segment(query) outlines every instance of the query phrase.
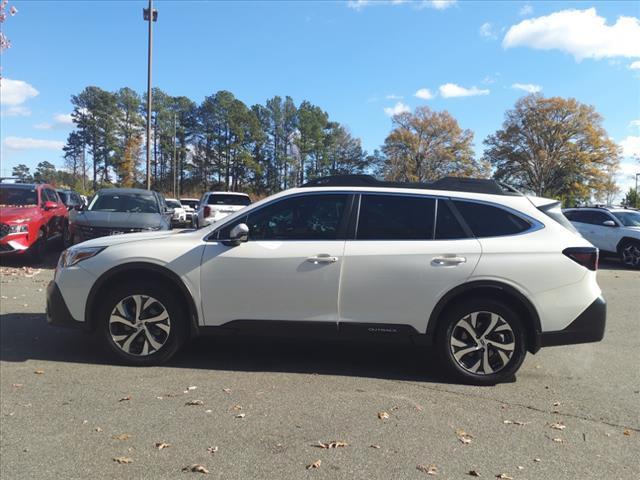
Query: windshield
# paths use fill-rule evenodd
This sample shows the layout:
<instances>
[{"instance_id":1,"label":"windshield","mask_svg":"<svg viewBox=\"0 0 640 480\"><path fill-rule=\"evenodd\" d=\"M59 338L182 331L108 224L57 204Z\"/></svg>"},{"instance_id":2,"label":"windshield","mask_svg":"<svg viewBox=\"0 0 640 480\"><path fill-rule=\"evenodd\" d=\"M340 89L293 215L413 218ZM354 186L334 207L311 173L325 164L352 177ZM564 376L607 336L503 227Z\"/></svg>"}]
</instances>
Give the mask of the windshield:
<instances>
[{"instance_id":1,"label":"windshield","mask_svg":"<svg viewBox=\"0 0 640 480\"><path fill-rule=\"evenodd\" d=\"M26 206L37 205L38 202L37 197L37 192L35 188L1 186L0 189L0 206Z\"/></svg>"},{"instance_id":2,"label":"windshield","mask_svg":"<svg viewBox=\"0 0 640 480\"><path fill-rule=\"evenodd\" d=\"M198 200L180 200L181 204L192 208L193 209L197 208L198 202Z\"/></svg>"},{"instance_id":3,"label":"windshield","mask_svg":"<svg viewBox=\"0 0 640 480\"><path fill-rule=\"evenodd\" d=\"M88 208L89 211L116 212L131 213L159 213L158 205L155 196L149 193L136 193L132 192L120 193L99 193L93 199Z\"/></svg>"},{"instance_id":4,"label":"windshield","mask_svg":"<svg viewBox=\"0 0 640 480\"><path fill-rule=\"evenodd\" d=\"M630 211L626 211L624 212L611 212L624 226L635 227L640 227L640 212Z\"/></svg>"},{"instance_id":5,"label":"windshield","mask_svg":"<svg viewBox=\"0 0 640 480\"><path fill-rule=\"evenodd\" d=\"M213 194L209 195L207 203L210 205L238 205L245 206L251 203L250 199L247 196L241 195Z\"/></svg>"},{"instance_id":6,"label":"windshield","mask_svg":"<svg viewBox=\"0 0 640 480\"><path fill-rule=\"evenodd\" d=\"M171 208L182 208L182 206L179 201L175 200L171 200L167 199L166 202L167 206Z\"/></svg>"}]
</instances>

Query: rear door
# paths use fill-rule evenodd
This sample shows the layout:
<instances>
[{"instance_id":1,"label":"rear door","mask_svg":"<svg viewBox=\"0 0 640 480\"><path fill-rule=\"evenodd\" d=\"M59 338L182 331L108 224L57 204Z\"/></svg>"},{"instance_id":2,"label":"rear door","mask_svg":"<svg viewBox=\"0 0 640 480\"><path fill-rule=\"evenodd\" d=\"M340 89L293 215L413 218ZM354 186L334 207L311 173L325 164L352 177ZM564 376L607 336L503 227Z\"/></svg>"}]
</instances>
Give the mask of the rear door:
<instances>
[{"instance_id":1,"label":"rear door","mask_svg":"<svg viewBox=\"0 0 640 480\"><path fill-rule=\"evenodd\" d=\"M340 329L358 328L371 332L388 332L411 331L411 327L419 332L425 333L429 316L438 299L448 291L466 280L472 273L481 255L480 243L465 231L446 199L417 195L365 193L361 195L355 238L346 242L339 303Z\"/></svg>"}]
</instances>

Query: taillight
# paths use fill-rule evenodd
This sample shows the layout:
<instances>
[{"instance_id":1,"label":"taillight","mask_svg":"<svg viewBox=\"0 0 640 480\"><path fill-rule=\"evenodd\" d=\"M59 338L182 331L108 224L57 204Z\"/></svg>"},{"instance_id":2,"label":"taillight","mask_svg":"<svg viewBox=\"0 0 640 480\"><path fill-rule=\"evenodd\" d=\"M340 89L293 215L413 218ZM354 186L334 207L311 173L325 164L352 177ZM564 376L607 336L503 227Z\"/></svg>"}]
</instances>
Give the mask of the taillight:
<instances>
[{"instance_id":1,"label":"taillight","mask_svg":"<svg viewBox=\"0 0 640 480\"><path fill-rule=\"evenodd\" d=\"M599 252L597 248L593 247L574 247L570 248L566 248L562 253L577 263L593 271L596 271L598 267Z\"/></svg>"},{"instance_id":2,"label":"taillight","mask_svg":"<svg viewBox=\"0 0 640 480\"><path fill-rule=\"evenodd\" d=\"M204 217L209 217L211 214L211 208L209 206L205 206L203 211L204 213Z\"/></svg>"}]
</instances>

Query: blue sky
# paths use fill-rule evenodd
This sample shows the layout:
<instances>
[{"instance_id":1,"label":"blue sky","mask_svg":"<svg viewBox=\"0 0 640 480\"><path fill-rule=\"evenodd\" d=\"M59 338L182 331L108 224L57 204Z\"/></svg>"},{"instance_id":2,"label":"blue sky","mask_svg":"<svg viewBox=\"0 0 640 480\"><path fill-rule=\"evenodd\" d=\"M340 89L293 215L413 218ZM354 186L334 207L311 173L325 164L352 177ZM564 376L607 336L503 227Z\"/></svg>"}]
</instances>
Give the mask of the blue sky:
<instances>
[{"instance_id":1,"label":"blue sky","mask_svg":"<svg viewBox=\"0 0 640 480\"><path fill-rule=\"evenodd\" d=\"M297 103L305 99L320 105L333 119L346 124L369 152L381 145L392 126L389 113L426 104L437 110L449 110L463 127L474 130L476 152L482 154L482 140L501 126L504 114L525 91L539 89L545 96L570 96L596 107L610 136L623 147L626 155L620 179L626 186L640 166L628 158L640 150L640 2L466 2L462 1L378 2L182 2L155 1L160 17L155 26L154 85L173 95L184 95L197 100L225 88L249 105L276 95L291 95ZM2 54L1 175L9 175L12 167L20 162L32 167L44 159L61 166L61 145L69 132L70 97L90 84L113 90L127 85L142 93L146 87L146 24L142 19L144 1L58 2L12 1L19 12L2 26L13 47Z\"/></svg>"}]
</instances>

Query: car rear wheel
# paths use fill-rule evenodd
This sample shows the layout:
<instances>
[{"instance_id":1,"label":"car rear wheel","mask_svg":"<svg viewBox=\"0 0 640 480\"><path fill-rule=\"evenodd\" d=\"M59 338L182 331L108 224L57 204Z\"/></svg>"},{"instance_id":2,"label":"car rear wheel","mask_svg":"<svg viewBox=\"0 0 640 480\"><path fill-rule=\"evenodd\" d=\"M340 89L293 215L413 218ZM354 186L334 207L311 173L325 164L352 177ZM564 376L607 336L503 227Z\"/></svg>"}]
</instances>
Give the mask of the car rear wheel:
<instances>
[{"instance_id":1,"label":"car rear wheel","mask_svg":"<svg viewBox=\"0 0 640 480\"><path fill-rule=\"evenodd\" d=\"M492 385L512 378L521 365L526 355L526 347L524 326L518 314L505 304L497 301L480 299L470 299L446 310L439 326L437 337L437 347L441 358L446 368L459 380L465 383L480 385Z\"/></svg>"},{"instance_id":2,"label":"car rear wheel","mask_svg":"<svg viewBox=\"0 0 640 480\"><path fill-rule=\"evenodd\" d=\"M166 362L181 348L187 337L187 320L179 301L171 290L160 284L141 285L133 284L125 284L108 293L101 305L99 313L100 333L109 350L121 361L133 365L154 365Z\"/></svg>"},{"instance_id":3,"label":"car rear wheel","mask_svg":"<svg viewBox=\"0 0 640 480\"><path fill-rule=\"evenodd\" d=\"M640 242L634 241L626 241L620 248L620 259L623 264L627 267L636 269L640 269Z\"/></svg>"}]
</instances>

